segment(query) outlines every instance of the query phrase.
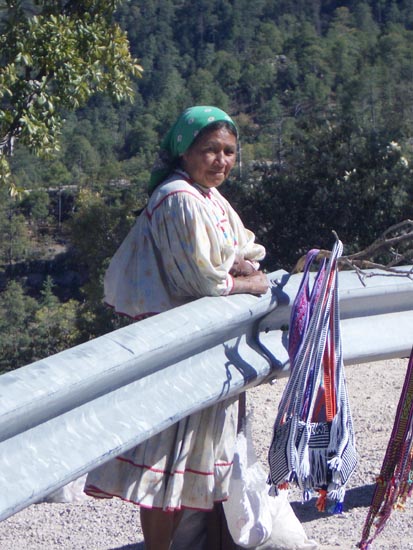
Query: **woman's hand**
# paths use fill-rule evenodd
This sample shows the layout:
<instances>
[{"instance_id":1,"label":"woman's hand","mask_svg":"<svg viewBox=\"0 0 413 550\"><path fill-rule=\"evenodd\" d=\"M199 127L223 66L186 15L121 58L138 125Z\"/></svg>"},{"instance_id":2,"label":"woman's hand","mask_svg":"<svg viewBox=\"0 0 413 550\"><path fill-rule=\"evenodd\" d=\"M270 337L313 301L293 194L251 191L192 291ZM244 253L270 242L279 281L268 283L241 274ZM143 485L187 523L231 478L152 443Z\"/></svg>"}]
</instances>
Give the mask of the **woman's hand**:
<instances>
[{"instance_id":1,"label":"woman's hand","mask_svg":"<svg viewBox=\"0 0 413 550\"><path fill-rule=\"evenodd\" d=\"M265 294L269 287L269 282L266 275L261 271L256 271L254 270L251 274L243 276L234 277L233 281L234 285L231 294L240 293L248 293L252 294L257 295Z\"/></svg>"},{"instance_id":2,"label":"woman's hand","mask_svg":"<svg viewBox=\"0 0 413 550\"><path fill-rule=\"evenodd\" d=\"M229 273L235 277L251 275L256 272L251 262L245 260L242 256L236 255L233 265Z\"/></svg>"}]
</instances>

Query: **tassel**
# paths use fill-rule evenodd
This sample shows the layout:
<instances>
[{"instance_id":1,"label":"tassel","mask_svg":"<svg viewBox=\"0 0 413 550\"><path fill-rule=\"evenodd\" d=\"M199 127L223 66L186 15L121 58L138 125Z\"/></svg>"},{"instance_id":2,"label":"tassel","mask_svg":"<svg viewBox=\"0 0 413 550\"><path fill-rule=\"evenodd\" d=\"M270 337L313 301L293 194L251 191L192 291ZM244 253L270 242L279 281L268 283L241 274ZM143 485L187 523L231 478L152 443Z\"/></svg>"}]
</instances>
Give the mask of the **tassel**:
<instances>
[{"instance_id":1,"label":"tassel","mask_svg":"<svg viewBox=\"0 0 413 550\"><path fill-rule=\"evenodd\" d=\"M342 514L343 512L343 502L337 502L334 508L333 513L334 514Z\"/></svg>"},{"instance_id":2,"label":"tassel","mask_svg":"<svg viewBox=\"0 0 413 550\"><path fill-rule=\"evenodd\" d=\"M316 507L319 512L324 512L326 508L327 495L327 491L323 489L318 490L320 496L318 498L316 502Z\"/></svg>"},{"instance_id":3,"label":"tassel","mask_svg":"<svg viewBox=\"0 0 413 550\"><path fill-rule=\"evenodd\" d=\"M336 502L342 502L344 501L345 493L345 488L343 487L335 486L330 484L328 487L328 498Z\"/></svg>"},{"instance_id":4,"label":"tassel","mask_svg":"<svg viewBox=\"0 0 413 550\"><path fill-rule=\"evenodd\" d=\"M311 481L314 487L318 487L326 485L329 475L328 468L326 459L326 455L324 450L314 449L310 449L311 473Z\"/></svg>"},{"instance_id":5,"label":"tassel","mask_svg":"<svg viewBox=\"0 0 413 550\"><path fill-rule=\"evenodd\" d=\"M278 490L285 490L289 489L289 484L286 480L286 482L281 483L277 485Z\"/></svg>"},{"instance_id":6,"label":"tassel","mask_svg":"<svg viewBox=\"0 0 413 550\"><path fill-rule=\"evenodd\" d=\"M342 460L341 458L336 456L328 461L329 468L334 471L340 471L342 466Z\"/></svg>"},{"instance_id":7,"label":"tassel","mask_svg":"<svg viewBox=\"0 0 413 550\"><path fill-rule=\"evenodd\" d=\"M302 481L306 480L309 476L311 472L310 463L310 452L308 443L310 435L309 432L309 426L306 426L301 437L298 447L298 460L297 462L298 466L298 470L297 474L300 480Z\"/></svg>"},{"instance_id":8,"label":"tassel","mask_svg":"<svg viewBox=\"0 0 413 550\"><path fill-rule=\"evenodd\" d=\"M382 486L386 485L385 484L385 481L383 475L382 477L381 475L376 478L376 484Z\"/></svg>"},{"instance_id":9,"label":"tassel","mask_svg":"<svg viewBox=\"0 0 413 550\"><path fill-rule=\"evenodd\" d=\"M307 490L303 491L303 501L306 502L310 500L311 498L311 492L310 490Z\"/></svg>"}]
</instances>

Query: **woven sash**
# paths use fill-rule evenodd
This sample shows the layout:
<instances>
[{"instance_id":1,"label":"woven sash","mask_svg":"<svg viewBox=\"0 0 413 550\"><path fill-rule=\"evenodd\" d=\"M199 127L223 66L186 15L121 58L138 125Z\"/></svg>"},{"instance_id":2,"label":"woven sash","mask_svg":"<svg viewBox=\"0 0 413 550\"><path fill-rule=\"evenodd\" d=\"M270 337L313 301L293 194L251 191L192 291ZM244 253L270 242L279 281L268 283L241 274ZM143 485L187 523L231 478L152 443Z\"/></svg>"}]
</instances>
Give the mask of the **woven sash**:
<instances>
[{"instance_id":1,"label":"woven sash","mask_svg":"<svg viewBox=\"0 0 413 550\"><path fill-rule=\"evenodd\" d=\"M367 550L373 541L383 529L393 510L399 508L403 508L406 499L410 496L413 489L412 477L413 459L413 350L412 348L404 383L396 413L393 427L379 476L377 480L369 511L363 528L362 539L359 545L362 550ZM370 531L374 523L375 530L371 537Z\"/></svg>"},{"instance_id":2,"label":"woven sash","mask_svg":"<svg viewBox=\"0 0 413 550\"><path fill-rule=\"evenodd\" d=\"M327 262L323 260L310 290L310 269L319 251L314 249L308 253L302 281L293 305L290 322L289 347L291 374L281 400L274 426L273 440L269 450L270 482L276 487L293 480L303 491L304 498L309 499L313 490L322 491L339 506L335 506L335 511L341 511L346 484L357 463L354 441L354 435L344 376L340 333L338 291L337 261L342 252L342 243L337 241Z\"/></svg>"}]
</instances>

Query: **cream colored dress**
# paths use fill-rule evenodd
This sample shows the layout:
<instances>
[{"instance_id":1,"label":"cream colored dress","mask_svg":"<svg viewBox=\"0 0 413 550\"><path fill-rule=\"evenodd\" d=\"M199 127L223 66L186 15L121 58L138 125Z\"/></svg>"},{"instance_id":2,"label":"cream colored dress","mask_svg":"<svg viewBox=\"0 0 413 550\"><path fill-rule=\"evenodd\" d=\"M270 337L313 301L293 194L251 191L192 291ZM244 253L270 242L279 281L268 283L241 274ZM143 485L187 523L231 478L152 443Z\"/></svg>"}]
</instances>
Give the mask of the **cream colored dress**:
<instances>
[{"instance_id":1,"label":"cream colored dress","mask_svg":"<svg viewBox=\"0 0 413 550\"><path fill-rule=\"evenodd\" d=\"M208 190L190 182L186 174L179 172L174 174L154 191L147 206L113 258L105 277L105 301L119 312L137 319L173 308L200 297L225 295L231 292L233 280L229 272L238 253L257 266L265 254L264 247L255 243L254 234L244 227L239 217L217 189ZM213 503L227 499L229 478L232 462L238 415L238 398L232 398L189 416L122 455L97 468L88 475L85 490L89 495L102 498L118 497L142 506L158 508L169 511L184 508L207 510L213 508Z\"/></svg>"}]
</instances>

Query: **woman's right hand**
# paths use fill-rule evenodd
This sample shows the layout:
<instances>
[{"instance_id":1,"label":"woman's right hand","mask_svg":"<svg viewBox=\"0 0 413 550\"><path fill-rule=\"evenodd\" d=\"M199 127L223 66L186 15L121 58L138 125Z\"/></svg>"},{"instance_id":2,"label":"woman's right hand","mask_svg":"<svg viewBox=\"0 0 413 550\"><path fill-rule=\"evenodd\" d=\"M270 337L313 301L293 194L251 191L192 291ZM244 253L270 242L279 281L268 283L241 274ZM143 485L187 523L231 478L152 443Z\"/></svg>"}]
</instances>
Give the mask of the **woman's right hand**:
<instances>
[{"instance_id":1,"label":"woman's right hand","mask_svg":"<svg viewBox=\"0 0 413 550\"><path fill-rule=\"evenodd\" d=\"M255 271L249 275L236 277L233 278L234 285L231 294L242 293L248 293L256 295L261 295L266 293L269 287L269 282L267 276L261 271Z\"/></svg>"}]
</instances>

